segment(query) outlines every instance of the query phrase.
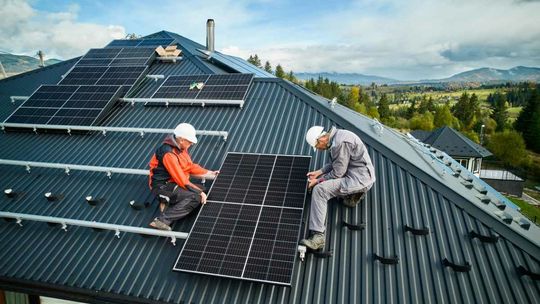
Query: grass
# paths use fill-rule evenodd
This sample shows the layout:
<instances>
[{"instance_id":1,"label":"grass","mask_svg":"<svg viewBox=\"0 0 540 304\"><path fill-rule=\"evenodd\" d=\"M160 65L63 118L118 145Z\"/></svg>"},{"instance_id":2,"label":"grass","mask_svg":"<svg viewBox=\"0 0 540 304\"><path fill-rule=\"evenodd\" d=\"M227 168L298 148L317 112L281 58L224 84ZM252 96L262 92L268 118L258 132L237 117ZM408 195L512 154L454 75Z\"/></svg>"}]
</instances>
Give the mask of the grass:
<instances>
[{"instance_id":1,"label":"grass","mask_svg":"<svg viewBox=\"0 0 540 304\"><path fill-rule=\"evenodd\" d=\"M518 198L507 196L506 197L521 208L521 213L527 217L536 224L538 225L540 222L540 208L532 205Z\"/></svg>"}]
</instances>

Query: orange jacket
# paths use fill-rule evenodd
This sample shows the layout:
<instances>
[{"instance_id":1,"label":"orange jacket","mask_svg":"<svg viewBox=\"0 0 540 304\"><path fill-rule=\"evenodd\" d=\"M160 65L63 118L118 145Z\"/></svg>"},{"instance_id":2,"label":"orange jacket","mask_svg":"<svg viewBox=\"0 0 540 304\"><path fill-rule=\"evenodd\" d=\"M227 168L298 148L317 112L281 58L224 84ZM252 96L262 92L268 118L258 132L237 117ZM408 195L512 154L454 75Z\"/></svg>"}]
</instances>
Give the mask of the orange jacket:
<instances>
[{"instance_id":1,"label":"orange jacket","mask_svg":"<svg viewBox=\"0 0 540 304\"><path fill-rule=\"evenodd\" d=\"M202 175L207 174L208 170L193 162L187 151L182 149L177 145L173 135L169 135L157 149L149 163L150 168L149 185L151 189L157 186L161 186L167 182L173 182L187 190L192 190L196 192L200 192L197 187L190 182L190 175Z\"/></svg>"}]
</instances>

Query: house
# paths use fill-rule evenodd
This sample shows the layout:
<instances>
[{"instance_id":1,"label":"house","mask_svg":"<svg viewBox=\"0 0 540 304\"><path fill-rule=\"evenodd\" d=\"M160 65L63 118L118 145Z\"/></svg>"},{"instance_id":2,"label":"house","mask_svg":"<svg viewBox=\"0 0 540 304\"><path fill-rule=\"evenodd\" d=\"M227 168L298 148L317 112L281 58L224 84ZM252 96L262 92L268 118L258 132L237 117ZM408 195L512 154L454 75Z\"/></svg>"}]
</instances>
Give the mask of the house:
<instances>
[{"instance_id":1,"label":"house","mask_svg":"<svg viewBox=\"0 0 540 304\"><path fill-rule=\"evenodd\" d=\"M74 224L66 226L26 219L34 216L136 227L146 227L158 212L157 204L147 187L147 176L141 175L163 134L150 132L98 131L77 134L73 132L14 131L7 128L0 136L0 188L13 190L17 196L1 195L0 200L0 285L0 290L26 295L35 301L36 295L95 303L390 303L446 303L535 303L540 297L540 228L526 220L497 192L477 178L462 170L456 161L437 149L429 149L419 142L338 104L334 104L301 87L251 66L243 60L217 52L172 32L162 31L143 37L147 39L173 39L183 56L175 62L155 60L149 64L147 75L184 75L250 73L255 76L242 106L133 104L117 100L99 126L110 128L171 129L179 122L190 122L199 130L227 132L226 140L221 136L202 135L192 152L193 159L209 168L218 168L228 151L312 156L311 169L319 168L329 159L327 154L313 151L304 141L305 132L311 125L336 126L356 132L366 144L376 169L377 181L362 204L350 210L332 200L328 216L327 249L333 251L333 257L324 258L308 255L304 261L296 260L291 287L171 271L184 242L178 239L174 246L168 238L143 236L135 233L94 229ZM73 59L0 81L0 121L5 121L21 104L10 102L10 96L28 96L42 84L55 84L80 60ZM143 78L125 98L150 98L164 80L156 76ZM192 216L173 225L174 232L189 232L196 216ZM82 165L116 169L100 173ZM344 223L366 226L360 230L351 230ZM19 224L9 214L25 215ZM72 164L54 169L50 164ZM100 199L91 204L88 196ZM309 214L309 201L303 214ZM131 202L143 206L136 210Z\"/></svg>"},{"instance_id":2,"label":"house","mask_svg":"<svg viewBox=\"0 0 540 304\"><path fill-rule=\"evenodd\" d=\"M482 159L492 155L492 153L480 145L474 142L453 128L446 126L440 128L433 131L414 130L410 134L422 142L445 152L457 161L465 168L479 177L481 167Z\"/></svg>"}]
</instances>

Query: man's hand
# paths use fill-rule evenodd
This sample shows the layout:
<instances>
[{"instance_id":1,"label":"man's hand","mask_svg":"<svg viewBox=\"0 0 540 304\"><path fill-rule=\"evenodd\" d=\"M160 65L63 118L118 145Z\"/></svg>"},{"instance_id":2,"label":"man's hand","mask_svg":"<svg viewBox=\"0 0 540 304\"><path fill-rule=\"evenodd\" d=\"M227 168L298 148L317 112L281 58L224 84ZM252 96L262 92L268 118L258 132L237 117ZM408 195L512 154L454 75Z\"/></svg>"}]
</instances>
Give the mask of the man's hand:
<instances>
[{"instance_id":1,"label":"man's hand","mask_svg":"<svg viewBox=\"0 0 540 304\"><path fill-rule=\"evenodd\" d=\"M221 172L218 170L214 171L210 171L209 173L215 176L215 177Z\"/></svg>"},{"instance_id":2,"label":"man's hand","mask_svg":"<svg viewBox=\"0 0 540 304\"><path fill-rule=\"evenodd\" d=\"M318 170L310 172L307 173L307 177L310 179L315 179L319 177L319 176L323 174L321 170Z\"/></svg>"},{"instance_id":3,"label":"man's hand","mask_svg":"<svg viewBox=\"0 0 540 304\"><path fill-rule=\"evenodd\" d=\"M204 205L206 204L207 199L207 195L203 192L200 193L201 199L201 204Z\"/></svg>"},{"instance_id":4,"label":"man's hand","mask_svg":"<svg viewBox=\"0 0 540 304\"><path fill-rule=\"evenodd\" d=\"M318 182L319 181L315 178L310 178L308 181L308 189L312 189Z\"/></svg>"}]
</instances>

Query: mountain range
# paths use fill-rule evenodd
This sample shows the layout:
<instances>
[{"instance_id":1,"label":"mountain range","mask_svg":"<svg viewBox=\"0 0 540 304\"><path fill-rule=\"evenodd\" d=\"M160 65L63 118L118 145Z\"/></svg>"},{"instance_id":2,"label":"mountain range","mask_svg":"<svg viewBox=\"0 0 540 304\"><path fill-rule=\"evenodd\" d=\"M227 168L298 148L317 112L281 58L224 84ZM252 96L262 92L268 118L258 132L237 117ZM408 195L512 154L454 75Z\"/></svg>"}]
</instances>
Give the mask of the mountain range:
<instances>
[{"instance_id":1,"label":"mountain range","mask_svg":"<svg viewBox=\"0 0 540 304\"><path fill-rule=\"evenodd\" d=\"M370 75L355 73L331 73L327 72L315 73L295 73L296 77L303 80L307 80L311 78L317 79L319 77L327 78L332 81L342 84L354 85L352 84L369 85L372 83L379 84L419 84L442 83L468 83L472 82L484 84L492 83L515 82L529 81L540 82L540 68L531 67L518 66L507 70L490 68L481 68L459 73L447 78L437 79L427 79L415 81L406 81Z\"/></svg>"},{"instance_id":2,"label":"mountain range","mask_svg":"<svg viewBox=\"0 0 540 304\"><path fill-rule=\"evenodd\" d=\"M507 70L490 68L481 68L459 73L447 78L437 79L430 79L406 81L372 75L356 73L339 73L333 72L305 73L301 72L295 74L298 79L305 80L312 78L316 79L319 77L327 78L332 81L335 81L341 84L354 85L369 85L373 83L380 85L385 84L407 85L426 84L472 83L489 84L509 82L518 82L527 81L540 82L540 68L531 67L518 66ZM7 54L0 54L0 61L4 67L7 75L10 76L39 68L39 59L30 56ZM45 60L45 66L60 62L62 60L54 59ZM0 79L4 76L0 74Z\"/></svg>"},{"instance_id":3,"label":"mountain range","mask_svg":"<svg viewBox=\"0 0 540 304\"><path fill-rule=\"evenodd\" d=\"M29 71L35 69L39 68L39 59L29 56L22 55L4 54L0 54L0 61L2 64L7 75L10 76ZM51 65L59 62L62 60L54 59L49 59L44 62L45 66ZM0 80L3 76L0 72Z\"/></svg>"}]
</instances>

